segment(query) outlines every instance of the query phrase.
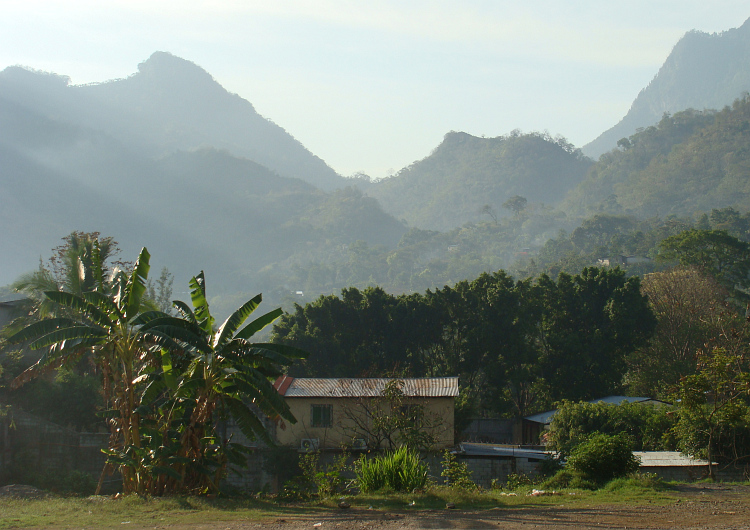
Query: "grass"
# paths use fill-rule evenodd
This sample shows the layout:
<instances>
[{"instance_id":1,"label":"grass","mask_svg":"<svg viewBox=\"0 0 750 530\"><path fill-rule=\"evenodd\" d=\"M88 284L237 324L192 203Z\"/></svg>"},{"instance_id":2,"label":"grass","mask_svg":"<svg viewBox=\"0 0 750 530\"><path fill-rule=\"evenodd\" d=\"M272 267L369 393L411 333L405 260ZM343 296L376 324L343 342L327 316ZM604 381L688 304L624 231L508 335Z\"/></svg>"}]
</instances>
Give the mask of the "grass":
<instances>
[{"instance_id":1,"label":"grass","mask_svg":"<svg viewBox=\"0 0 750 530\"><path fill-rule=\"evenodd\" d=\"M270 519L321 516L339 511L337 498L306 503L280 504L269 498L259 499L224 498L210 499L195 497L144 498L130 496L115 500L105 497L94 498L55 497L39 500L20 500L0 499L0 528L56 527L99 528L157 527L164 525L175 527L203 524L210 522L259 522ZM507 509L541 506L589 506L605 504L637 504L674 502L674 498L663 484L656 485L651 481L642 479L620 479L599 490L563 490L558 495L533 497L527 495L534 486L523 486L514 491L515 495L503 495L501 491L469 492L442 486L434 486L419 494L373 493L345 497L353 509L404 512L427 510L444 510L447 502L453 502L458 510L487 510L499 507Z\"/></svg>"}]
</instances>

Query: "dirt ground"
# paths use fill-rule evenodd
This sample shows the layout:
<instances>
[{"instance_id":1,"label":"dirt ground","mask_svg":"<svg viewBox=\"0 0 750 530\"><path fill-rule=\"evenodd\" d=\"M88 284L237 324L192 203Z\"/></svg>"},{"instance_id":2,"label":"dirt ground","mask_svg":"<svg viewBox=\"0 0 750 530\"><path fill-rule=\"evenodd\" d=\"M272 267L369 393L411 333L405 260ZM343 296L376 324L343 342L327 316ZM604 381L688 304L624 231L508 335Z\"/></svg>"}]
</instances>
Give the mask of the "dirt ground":
<instances>
[{"instance_id":1,"label":"dirt ground","mask_svg":"<svg viewBox=\"0 0 750 530\"><path fill-rule=\"evenodd\" d=\"M750 529L750 486L711 484L692 484L682 486L675 493L675 502L667 505L573 507L559 506L538 506L526 508L498 508L482 511L440 510L411 513L388 513L366 510L343 510L324 517L310 517L286 518L260 523L256 522L201 525L195 529L220 528L230 530L248 529L275 530L342 530L346 529L369 530L436 529L520 529L539 528L547 530L564 529L659 529L670 528L693 529Z\"/></svg>"},{"instance_id":2,"label":"dirt ground","mask_svg":"<svg viewBox=\"0 0 750 530\"><path fill-rule=\"evenodd\" d=\"M663 529L668 528L691 529L750 529L750 485L684 484L672 493L674 500L667 504L613 505L585 506L579 503L566 505L565 498L561 496L559 504L509 508L500 507L488 510L474 511L455 509L390 512L354 508L314 515L287 516L261 521L206 521L196 524L160 524L156 526L141 527L136 524L126 527L130 530L144 528L173 529L177 527L198 530L218 529L223 530L349 530L468 529L523 529L538 528L547 530L566 529ZM9 486L0 489L0 495L15 498L37 498L45 493L27 486Z\"/></svg>"}]
</instances>

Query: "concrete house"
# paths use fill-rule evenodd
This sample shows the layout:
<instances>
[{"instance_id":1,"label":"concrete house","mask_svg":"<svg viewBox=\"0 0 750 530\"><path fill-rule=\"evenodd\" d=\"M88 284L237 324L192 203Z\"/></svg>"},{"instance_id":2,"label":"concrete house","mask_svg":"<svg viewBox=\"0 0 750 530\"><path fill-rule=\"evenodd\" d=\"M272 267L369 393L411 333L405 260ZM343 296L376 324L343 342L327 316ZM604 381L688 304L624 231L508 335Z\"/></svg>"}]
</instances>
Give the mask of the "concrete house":
<instances>
[{"instance_id":1,"label":"concrete house","mask_svg":"<svg viewBox=\"0 0 750 530\"><path fill-rule=\"evenodd\" d=\"M454 399L459 393L457 377L435 378L408 378L398 379L376 378L297 378L282 376L273 384L280 395L284 397L297 421L294 425L279 419L276 428L276 438L279 444L305 451L320 449L337 449L345 446L355 450L364 450L387 447L388 443L375 432L380 421L396 414L406 414L418 407L419 428L429 432L436 442L434 449L450 448L454 442ZM397 405L386 396L395 389L398 394ZM396 405L401 410L392 410Z\"/></svg>"}]
</instances>

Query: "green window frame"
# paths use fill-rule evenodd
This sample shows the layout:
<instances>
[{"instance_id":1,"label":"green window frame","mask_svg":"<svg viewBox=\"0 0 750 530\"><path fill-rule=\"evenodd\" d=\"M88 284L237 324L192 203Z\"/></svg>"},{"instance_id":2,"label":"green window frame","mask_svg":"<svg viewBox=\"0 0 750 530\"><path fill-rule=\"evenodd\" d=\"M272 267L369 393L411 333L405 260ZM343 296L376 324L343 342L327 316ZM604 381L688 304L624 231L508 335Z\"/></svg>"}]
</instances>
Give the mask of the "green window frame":
<instances>
[{"instance_id":1,"label":"green window frame","mask_svg":"<svg viewBox=\"0 0 750 530\"><path fill-rule=\"evenodd\" d=\"M333 426L333 405L313 404L311 407L311 418L310 427L327 428Z\"/></svg>"}]
</instances>

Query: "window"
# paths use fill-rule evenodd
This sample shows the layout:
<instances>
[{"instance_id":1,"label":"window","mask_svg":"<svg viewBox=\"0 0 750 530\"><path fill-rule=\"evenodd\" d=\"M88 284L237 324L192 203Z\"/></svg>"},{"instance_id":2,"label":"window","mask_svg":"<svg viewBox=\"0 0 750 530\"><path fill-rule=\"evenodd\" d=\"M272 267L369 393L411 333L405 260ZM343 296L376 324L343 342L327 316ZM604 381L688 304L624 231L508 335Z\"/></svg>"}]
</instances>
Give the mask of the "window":
<instances>
[{"instance_id":1,"label":"window","mask_svg":"<svg viewBox=\"0 0 750 530\"><path fill-rule=\"evenodd\" d=\"M332 427L333 422L332 421L333 414L332 413L333 405L311 405L311 427Z\"/></svg>"}]
</instances>

